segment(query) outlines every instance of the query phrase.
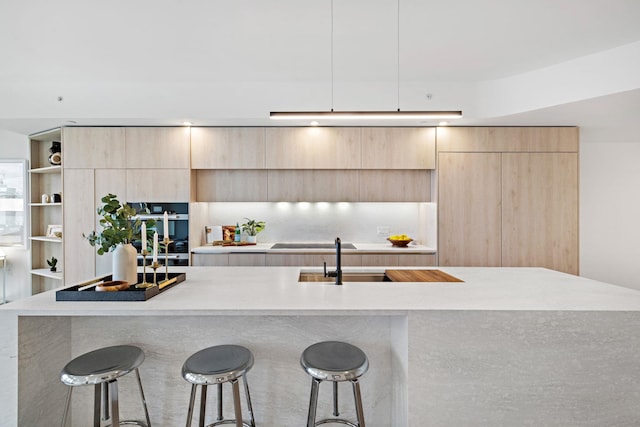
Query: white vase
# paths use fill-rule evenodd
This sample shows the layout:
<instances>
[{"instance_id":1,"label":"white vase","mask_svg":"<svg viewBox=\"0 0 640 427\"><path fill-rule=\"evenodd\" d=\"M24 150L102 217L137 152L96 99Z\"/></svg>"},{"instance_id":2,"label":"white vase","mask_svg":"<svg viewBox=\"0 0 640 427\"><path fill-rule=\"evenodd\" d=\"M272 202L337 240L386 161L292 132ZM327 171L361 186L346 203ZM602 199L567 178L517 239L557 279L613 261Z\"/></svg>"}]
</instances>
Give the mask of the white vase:
<instances>
[{"instance_id":1,"label":"white vase","mask_svg":"<svg viewBox=\"0 0 640 427\"><path fill-rule=\"evenodd\" d=\"M114 250L112 255L112 267L113 271L112 276L112 280L122 280L126 281L131 285L137 284L137 252L132 244L120 244Z\"/></svg>"},{"instance_id":2,"label":"white vase","mask_svg":"<svg viewBox=\"0 0 640 427\"><path fill-rule=\"evenodd\" d=\"M247 242L250 243L256 243L257 239L257 236L255 235L251 236L250 234L248 237L247 235Z\"/></svg>"}]
</instances>

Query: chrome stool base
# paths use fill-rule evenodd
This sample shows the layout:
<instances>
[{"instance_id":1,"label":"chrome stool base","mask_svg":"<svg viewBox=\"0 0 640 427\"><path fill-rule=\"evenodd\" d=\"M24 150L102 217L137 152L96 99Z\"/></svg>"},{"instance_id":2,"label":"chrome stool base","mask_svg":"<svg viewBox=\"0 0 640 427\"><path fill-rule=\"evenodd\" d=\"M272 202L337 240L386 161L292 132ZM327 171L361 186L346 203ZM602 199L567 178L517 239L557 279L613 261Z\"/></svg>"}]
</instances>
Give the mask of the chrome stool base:
<instances>
[{"instance_id":1,"label":"chrome stool base","mask_svg":"<svg viewBox=\"0 0 640 427\"><path fill-rule=\"evenodd\" d=\"M191 426L197 389L199 385L201 389L200 399L199 426L205 427L207 389L209 385L217 385L217 420L206 427L212 427L227 424L234 424L238 427L255 427L255 423L246 374L252 367L254 361L252 353L245 347L234 345L220 345L203 349L189 357L185 362L182 368L182 375L184 379L192 384L186 427ZM231 420L224 419L222 401L223 383L229 383L232 387L235 419ZM242 414L239 380L242 379L244 384L244 390L249 418L249 421L243 421Z\"/></svg>"},{"instance_id":2,"label":"chrome stool base","mask_svg":"<svg viewBox=\"0 0 640 427\"><path fill-rule=\"evenodd\" d=\"M314 427L321 424L334 423L344 424L353 427L365 427L364 415L358 378L366 372L369 366L367 356L359 348L347 343L332 341L315 343L305 349L300 360L301 366L312 378L311 392L307 422L307 427ZM353 422L339 417L338 404L338 382L349 381L352 385L357 421ZM333 414L335 418L328 418L316 421L316 415L319 386L322 381L331 381L333 385Z\"/></svg>"},{"instance_id":3,"label":"chrome stool base","mask_svg":"<svg viewBox=\"0 0 640 427\"><path fill-rule=\"evenodd\" d=\"M144 360L144 352L137 346L123 345L103 348L89 352L77 357L67 364L61 372L61 381L69 387L61 426L65 427L70 407L73 388L77 386L94 385L94 408L93 423L94 427L101 427L105 422L111 421L113 427L124 425L137 425L143 427L151 427L150 419L138 368ZM135 420L119 420L118 378L131 372L135 372L146 422Z\"/></svg>"}]
</instances>

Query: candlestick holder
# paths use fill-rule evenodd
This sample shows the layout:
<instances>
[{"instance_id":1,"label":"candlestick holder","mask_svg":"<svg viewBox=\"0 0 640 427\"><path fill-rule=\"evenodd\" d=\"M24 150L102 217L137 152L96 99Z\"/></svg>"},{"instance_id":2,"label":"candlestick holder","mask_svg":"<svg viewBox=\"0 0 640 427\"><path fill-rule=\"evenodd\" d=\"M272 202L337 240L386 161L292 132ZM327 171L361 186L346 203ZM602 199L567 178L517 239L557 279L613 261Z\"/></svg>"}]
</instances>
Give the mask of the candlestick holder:
<instances>
[{"instance_id":1,"label":"candlestick holder","mask_svg":"<svg viewBox=\"0 0 640 427\"><path fill-rule=\"evenodd\" d=\"M160 264L156 261L157 262L153 262L150 266L153 270L153 284L150 286L155 286L159 283L157 281L156 270L160 267L162 267L162 264Z\"/></svg>"},{"instance_id":2,"label":"candlestick holder","mask_svg":"<svg viewBox=\"0 0 640 427\"><path fill-rule=\"evenodd\" d=\"M168 266L169 262L168 261L168 252L169 244L174 242L173 241L169 239L171 238L165 236L163 240L163 242L165 246L165 281L167 281L169 277Z\"/></svg>"},{"instance_id":3,"label":"candlestick holder","mask_svg":"<svg viewBox=\"0 0 640 427\"><path fill-rule=\"evenodd\" d=\"M143 279L142 283L135 285L135 287L140 289L144 288L145 289L153 286L154 284L155 283L150 283L146 281L146 257L149 252L145 249L141 249L141 253L143 257Z\"/></svg>"}]
</instances>

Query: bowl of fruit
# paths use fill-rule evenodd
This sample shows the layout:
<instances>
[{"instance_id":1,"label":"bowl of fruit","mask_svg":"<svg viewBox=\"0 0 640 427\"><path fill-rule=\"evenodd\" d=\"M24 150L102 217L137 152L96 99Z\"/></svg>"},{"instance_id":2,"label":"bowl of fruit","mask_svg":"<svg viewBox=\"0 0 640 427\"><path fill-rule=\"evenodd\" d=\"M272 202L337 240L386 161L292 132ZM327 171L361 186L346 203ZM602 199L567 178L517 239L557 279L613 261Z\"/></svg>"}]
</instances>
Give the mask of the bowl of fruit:
<instances>
[{"instance_id":1,"label":"bowl of fruit","mask_svg":"<svg viewBox=\"0 0 640 427\"><path fill-rule=\"evenodd\" d=\"M393 235L388 237L387 240L390 241L393 246L398 247L407 247L407 246L413 239L409 237L405 234L402 234L398 235Z\"/></svg>"}]
</instances>

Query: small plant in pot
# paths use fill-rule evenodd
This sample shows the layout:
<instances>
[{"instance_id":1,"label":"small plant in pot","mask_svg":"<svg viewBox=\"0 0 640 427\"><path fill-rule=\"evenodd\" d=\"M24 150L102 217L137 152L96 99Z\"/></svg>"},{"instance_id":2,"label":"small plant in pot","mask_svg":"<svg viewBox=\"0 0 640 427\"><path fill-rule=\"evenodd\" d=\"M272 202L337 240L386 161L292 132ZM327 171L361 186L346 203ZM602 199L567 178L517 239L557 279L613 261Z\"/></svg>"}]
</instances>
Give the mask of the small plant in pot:
<instances>
[{"instance_id":1,"label":"small plant in pot","mask_svg":"<svg viewBox=\"0 0 640 427\"><path fill-rule=\"evenodd\" d=\"M98 221L102 228L100 232L93 231L87 235L83 234L91 246L98 248L97 253L101 256L107 252L113 252L113 280L125 280L131 285L137 283L137 252L131 243L140 236L142 222L139 218L131 219L137 214L133 207L119 201L116 195L110 193L101 198L103 205L97 208L97 212L102 218ZM155 220L151 219L146 221L147 227L155 227ZM148 246L148 242L141 243Z\"/></svg>"},{"instance_id":2,"label":"small plant in pot","mask_svg":"<svg viewBox=\"0 0 640 427\"><path fill-rule=\"evenodd\" d=\"M247 233L247 241L250 243L256 243L257 234L264 230L265 226L265 221L258 221L247 218L245 218L246 222L242 226L243 231Z\"/></svg>"},{"instance_id":3,"label":"small plant in pot","mask_svg":"<svg viewBox=\"0 0 640 427\"><path fill-rule=\"evenodd\" d=\"M47 260L47 264L49 265L51 273L52 272L56 272L57 270L57 264L58 260L57 258L52 256L53 257L49 260Z\"/></svg>"}]
</instances>

